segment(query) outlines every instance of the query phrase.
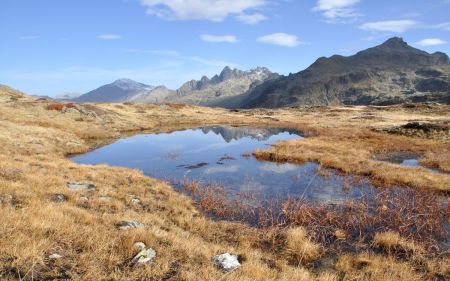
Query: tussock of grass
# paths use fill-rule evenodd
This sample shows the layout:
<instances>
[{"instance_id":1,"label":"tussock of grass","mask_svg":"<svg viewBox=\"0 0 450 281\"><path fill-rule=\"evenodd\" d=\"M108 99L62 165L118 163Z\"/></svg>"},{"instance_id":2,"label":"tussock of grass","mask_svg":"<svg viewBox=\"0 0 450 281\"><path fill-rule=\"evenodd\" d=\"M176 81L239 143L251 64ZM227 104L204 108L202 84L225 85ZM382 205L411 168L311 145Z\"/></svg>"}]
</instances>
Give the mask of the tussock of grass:
<instances>
[{"instance_id":1,"label":"tussock of grass","mask_svg":"<svg viewBox=\"0 0 450 281\"><path fill-rule=\"evenodd\" d=\"M301 227L290 228L286 233L286 253L289 259L295 264L305 264L313 262L317 260L320 256L322 252L321 246L319 244L315 243L308 237L305 229Z\"/></svg>"}]
</instances>

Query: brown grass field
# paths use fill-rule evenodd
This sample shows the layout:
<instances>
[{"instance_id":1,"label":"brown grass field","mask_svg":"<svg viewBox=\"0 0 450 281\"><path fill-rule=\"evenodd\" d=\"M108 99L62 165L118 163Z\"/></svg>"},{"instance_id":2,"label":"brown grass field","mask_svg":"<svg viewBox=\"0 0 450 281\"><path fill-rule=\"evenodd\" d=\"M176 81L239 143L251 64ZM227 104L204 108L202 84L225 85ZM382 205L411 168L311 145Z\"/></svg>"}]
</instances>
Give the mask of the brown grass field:
<instances>
[{"instance_id":1,"label":"brown grass field","mask_svg":"<svg viewBox=\"0 0 450 281\"><path fill-rule=\"evenodd\" d=\"M436 209L428 199L437 194L448 197L450 190L450 175L443 173L434 173L425 168L405 167L377 160L378 156L401 152L417 153L424 167L450 172L450 105L404 105L385 107L329 107L286 109L231 110L171 104L167 105L111 104L80 104L62 103L30 97L5 86L0 86L0 280L320 280L325 281L350 280L381 281L450 280L449 251L425 239L433 233L449 236L441 223L449 221L449 209ZM403 206L411 217L395 217L395 209L387 209L390 226L368 235L351 233L368 221L379 224L380 216L372 219L361 204L349 205L342 213L336 214L325 206L299 206L294 202L285 202L286 212L290 212L289 221L280 226L275 224L256 227L240 222L215 221L208 218L206 210L212 203L203 207L189 197L176 192L167 183L144 176L141 172L119 167L79 165L68 160L67 155L85 152L123 137L141 133L173 130L211 124L249 125L297 128L303 130L308 138L278 143L270 149L254 152L255 157L266 160L296 162L317 161L324 167L335 169L343 173L365 176L382 189L400 186L414 193L414 201L399 201L395 208ZM132 267L130 261L136 253L132 245L140 240L157 251L157 257L151 265ZM211 257L226 252L241 254L242 267L227 274L214 267ZM97 188L93 191L70 191L66 184L73 181L92 181ZM146 224L145 228L122 231L114 226L121 220L136 220ZM430 127L416 129L402 126L413 121L434 124ZM51 200L54 194L63 194L67 200L58 203ZM47 256L59 253L63 258L53 260ZM134 197L142 201L138 205L130 203ZM203 197L203 203L215 201L210 197ZM325 240L331 232L334 238ZM327 223L332 224L334 228L327 228ZM83 195L88 201L79 200Z\"/></svg>"}]
</instances>

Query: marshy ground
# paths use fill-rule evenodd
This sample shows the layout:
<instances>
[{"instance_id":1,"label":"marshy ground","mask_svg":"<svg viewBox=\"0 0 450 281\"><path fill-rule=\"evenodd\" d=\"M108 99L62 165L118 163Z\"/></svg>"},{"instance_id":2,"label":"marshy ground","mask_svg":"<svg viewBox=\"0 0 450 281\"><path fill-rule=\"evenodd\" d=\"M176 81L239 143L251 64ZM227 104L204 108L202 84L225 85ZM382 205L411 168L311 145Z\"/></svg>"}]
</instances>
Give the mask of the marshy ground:
<instances>
[{"instance_id":1,"label":"marshy ground","mask_svg":"<svg viewBox=\"0 0 450 281\"><path fill-rule=\"evenodd\" d=\"M2 85L0 95L0 280L48 280L61 279L84 280L416 280L449 280L450 274L448 246L441 243L448 235L448 196L450 189L450 105L404 105L384 107L325 107L298 109L229 110L179 105L87 104L55 103L47 100L28 97ZM207 189L189 185L190 191L198 191L199 201L178 193L167 183L147 177L138 171L103 165L93 166L76 164L68 159L67 155L83 153L123 137L145 132L160 132L215 124L246 125L301 129L308 138L277 143L271 148L255 151L255 157L266 160L299 163L312 161L345 174L357 175L368 179L382 191L376 202L348 202L338 208L325 205L311 205L296 201L283 202L284 220L264 221L256 227L240 222L214 221L208 218L209 212L230 217L230 207ZM243 266L230 273L225 273L214 267L210 257L227 252L239 254ZM135 253L134 242L142 242L156 250L156 258L151 265L137 267L130 265ZM424 168L403 166L380 160L398 153L413 153ZM96 188L88 191L73 191L68 188L68 182L92 182ZM140 221L145 227L126 230L117 229L117 223L126 220ZM253 210L244 210L241 218L244 222ZM63 258L48 258L57 253ZM241 207L233 204L231 210ZM274 218L265 214L263 218Z\"/></svg>"}]
</instances>

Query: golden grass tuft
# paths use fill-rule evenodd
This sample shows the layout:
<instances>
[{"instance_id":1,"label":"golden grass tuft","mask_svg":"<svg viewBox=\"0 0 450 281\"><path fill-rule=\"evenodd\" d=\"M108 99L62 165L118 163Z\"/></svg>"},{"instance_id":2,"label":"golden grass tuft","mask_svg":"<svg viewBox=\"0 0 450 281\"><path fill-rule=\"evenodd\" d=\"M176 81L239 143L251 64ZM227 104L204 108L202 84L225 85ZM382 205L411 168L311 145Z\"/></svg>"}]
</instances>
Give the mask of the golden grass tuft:
<instances>
[{"instance_id":1,"label":"golden grass tuft","mask_svg":"<svg viewBox=\"0 0 450 281\"><path fill-rule=\"evenodd\" d=\"M373 239L372 244L373 247L382 249L387 251L390 253L416 254L424 252L424 249L418 245L412 242L410 242L400 236L400 234L396 232L388 231L389 232L376 233Z\"/></svg>"},{"instance_id":2,"label":"golden grass tuft","mask_svg":"<svg viewBox=\"0 0 450 281\"><path fill-rule=\"evenodd\" d=\"M295 264L307 264L315 261L321 257L322 251L322 247L318 244L314 242L309 238L308 238L306 230L302 227L295 227L287 230L286 235L286 253L291 262Z\"/></svg>"}]
</instances>

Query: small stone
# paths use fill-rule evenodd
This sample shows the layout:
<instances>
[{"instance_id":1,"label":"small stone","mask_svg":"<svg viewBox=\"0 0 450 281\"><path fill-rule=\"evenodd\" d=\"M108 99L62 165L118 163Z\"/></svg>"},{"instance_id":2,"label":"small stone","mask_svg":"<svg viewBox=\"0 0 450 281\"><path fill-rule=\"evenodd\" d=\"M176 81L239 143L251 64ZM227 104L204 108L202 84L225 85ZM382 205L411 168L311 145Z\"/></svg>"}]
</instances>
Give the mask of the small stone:
<instances>
[{"instance_id":1,"label":"small stone","mask_svg":"<svg viewBox=\"0 0 450 281\"><path fill-rule=\"evenodd\" d=\"M142 223L137 221L122 221L118 223L117 222L116 227L120 230L126 230L140 228L144 228L145 226L146 225Z\"/></svg>"},{"instance_id":2,"label":"small stone","mask_svg":"<svg viewBox=\"0 0 450 281\"><path fill-rule=\"evenodd\" d=\"M142 265L146 264L151 263L156 256L156 252L151 248L145 249L144 247L132 260L132 264L136 266L138 265Z\"/></svg>"},{"instance_id":3,"label":"small stone","mask_svg":"<svg viewBox=\"0 0 450 281\"><path fill-rule=\"evenodd\" d=\"M105 202L110 202L112 199L112 197L108 196L101 196L97 199L100 201Z\"/></svg>"},{"instance_id":4,"label":"small stone","mask_svg":"<svg viewBox=\"0 0 450 281\"><path fill-rule=\"evenodd\" d=\"M80 202L83 203L87 203L89 200L89 198L84 196L81 196L79 199Z\"/></svg>"},{"instance_id":5,"label":"small stone","mask_svg":"<svg viewBox=\"0 0 450 281\"><path fill-rule=\"evenodd\" d=\"M131 204L134 205L138 205L142 202L137 198L134 198L131 200Z\"/></svg>"},{"instance_id":6,"label":"small stone","mask_svg":"<svg viewBox=\"0 0 450 281\"><path fill-rule=\"evenodd\" d=\"M62 258L62 256L56 253L51 255L47 258L54 260Z\"/></svg>"},{"instance_id":7,"label":"small stone","mask_svg":"<svg viewBox=\"0 0 450 281\"><path fill-rule=\"evenodd\" d=\"M54 194L50 196L50 201L57 203L59 203L63 202L67 200L67 197L63 194Z\"/></svg>"},{"instance_id":8,"label":"small stone","mask_svg":"<svg viewBox=\"0 0 450 281\"><path fill-rule=\"evenodd\" d=\"M217 255L212 258L214 265L226 272L232 271L240 267L241 265L238 259L238 255L233 255L229 253L223 253L225 254Z\"/></svg>"},{"instance_id":9,"label":"small stone","mask_svg":"<svg viewBox=\"0 0 450 281\"><path fill-rule=\"evenodd\" d=\"M73 191L78 191L82 190L87 191L92 191L96 189L96 186L91 182L68 182L67 185L68 188Z\"/></svg>"},{"instance_id":10,"label":"small stone","mask_svg":"<svg viewBox=\"0 0 450 281\"><path fill-rule=\"evenodd\" d=\"M133 244L133 248L140 251L146 248L146 245L142 242L137 242Z\"/></svg>"}]
</instances>

